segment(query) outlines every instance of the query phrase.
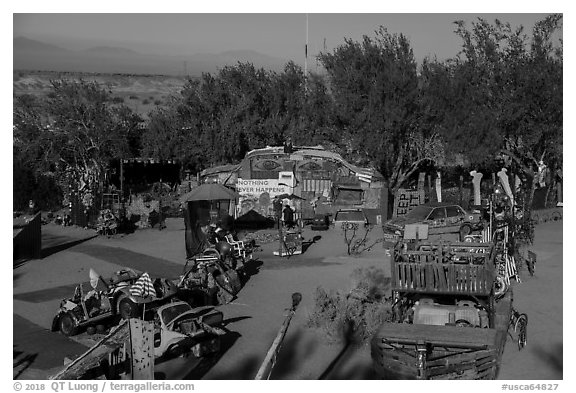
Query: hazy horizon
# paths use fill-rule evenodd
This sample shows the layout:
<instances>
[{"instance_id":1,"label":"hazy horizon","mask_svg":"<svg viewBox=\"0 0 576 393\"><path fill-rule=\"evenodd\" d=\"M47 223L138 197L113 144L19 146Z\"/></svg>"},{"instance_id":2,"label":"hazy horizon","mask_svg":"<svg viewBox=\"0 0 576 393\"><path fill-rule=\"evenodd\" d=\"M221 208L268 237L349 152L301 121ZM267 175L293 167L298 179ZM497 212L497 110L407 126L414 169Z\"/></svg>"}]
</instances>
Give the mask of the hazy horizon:
<instances>
[{"instance_id":1,"label":"hazy horizon","mask_svg":"<svg viewBox=\"0 0 576 393\"><path fill-rule=\"evenodd\" d=\"M101 46L126 48L143 54L181 56L200 54L216 54L229 51L248 50L285 60L293 60L299 65L304 65L304 49L306 41L306 13L274 14L13 14L13 39L20 36L73 50L80 50ZM535 22L544 18L547 14L524 13L512 14L457 14L453 13L437 14L315 14L308 14L308 67L313 70L316 56L322 50L330 51L345 43L345 37L357 41L364 35L372 37L381 24L391 33L402 33L410 40L416 59L419 63L427 56L436 56L440 60L456 56L461 47L461 40L454 32L454 21L463 20L469 25L480 16L492 23L496 18L515 27L523 24L525 34L530 35Z\"/></svg>"}]
</instances>

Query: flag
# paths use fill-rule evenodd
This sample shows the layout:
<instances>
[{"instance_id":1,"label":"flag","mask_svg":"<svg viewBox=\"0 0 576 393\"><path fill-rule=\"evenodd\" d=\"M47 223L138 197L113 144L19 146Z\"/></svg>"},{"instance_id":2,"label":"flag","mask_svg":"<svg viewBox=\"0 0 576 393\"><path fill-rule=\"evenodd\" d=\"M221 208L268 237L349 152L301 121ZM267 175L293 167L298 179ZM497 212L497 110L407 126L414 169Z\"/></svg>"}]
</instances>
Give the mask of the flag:
<instances>
[{"instance_id":1,"label":"flag","mask_svg":"<svg viewBox=\"0 0 576 393\"><path fill-rule=\"evenodd\" d=\"M153 285L152 281L148 274L149 273L144 272L141 276L132 286L130 289L131 296L148 297L156 297L156 292Z\"/></svg>"},{"instance_id":2,"label":"flag","mask_svg":"<svg viewBox=\"0 0 576 393\"><path fill-rule=\"evenodd\" d=\"M482 242L485 243L490 242L492 241L490 232L490 228L484 228L482 231Z\"/></svg>"},{"instance_id":3,"label":"flag","mask_svg":"<svg viewBox=\"0 0 576 393\"><path fill-rule=\"evenodd\" d=\"M91 268L90 267L89 275L90 279L90 283L93 289L96 289L100 277L98 273L94 270Z\"/></svg>"}]
</instances>

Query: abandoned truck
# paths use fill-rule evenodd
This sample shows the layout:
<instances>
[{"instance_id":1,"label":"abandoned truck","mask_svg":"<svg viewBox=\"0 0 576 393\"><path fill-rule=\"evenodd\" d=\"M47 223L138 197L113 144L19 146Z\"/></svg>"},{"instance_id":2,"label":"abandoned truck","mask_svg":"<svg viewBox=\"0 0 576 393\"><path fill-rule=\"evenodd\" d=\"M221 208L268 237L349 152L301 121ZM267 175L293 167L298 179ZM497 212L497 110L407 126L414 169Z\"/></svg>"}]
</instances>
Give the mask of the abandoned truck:
<instances>
[{"instance_id":1,"label":"abandoned truck","mask_svg":"<svg viewBox=\"0 0 576 393\"><path fill-rule=\"evenodd\" d=\"M498 375L501 358L507 338L507 333L513 310L511 288L500 292L495 284L498 280L495 248L493 243L479 243L421 244L415 250L409 251L404 247L396 247L391 264L394 321L383 324L373 338L371 344L371 353L375 369L379 376L386 379L495 379Z\"/></svg>"},{"instance_id":2,"label":"abandoned truck","mask_svg":"<svg viewBox=\"0 0 576 393\"><path fill-rule=\"evenodd\" d=\"M141 318L144 305L149 308L160 305L168 301L176 295L178 288L171 280L160 278L152 280L147 273L140 274L131 269L123 269L116 272L109 280L105 280L91 270L91 284L85 293L83 282L76 286L73 296L62 300L59 309L52 322L52 331L58 331L67 336L77 335L83 328L103 327L105 323L114 318Z\"/></svg>"}]
</instances>

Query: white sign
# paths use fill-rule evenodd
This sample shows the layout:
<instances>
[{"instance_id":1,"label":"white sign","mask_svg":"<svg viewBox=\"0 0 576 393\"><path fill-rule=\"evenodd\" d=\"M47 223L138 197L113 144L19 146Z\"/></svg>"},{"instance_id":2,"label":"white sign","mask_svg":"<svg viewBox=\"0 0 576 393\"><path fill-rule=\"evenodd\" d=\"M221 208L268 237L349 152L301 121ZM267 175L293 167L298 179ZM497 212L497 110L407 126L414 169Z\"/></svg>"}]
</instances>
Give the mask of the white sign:
<instances>
[{"instance_id":1,"label":"white sign","mask_svg":"<svg viewBox=\"0 0 576 393\"><path fill-rule=\"evenodd\" d=\"M270 196L272 198L277 195L288 193L288 187L283 185L279 185L280 181L275 179L242 179L238 178L236 184L236 189L239 194L243 196L248 195L258 195L264 193L268 193Z\"/></svg>"}]
</instances>

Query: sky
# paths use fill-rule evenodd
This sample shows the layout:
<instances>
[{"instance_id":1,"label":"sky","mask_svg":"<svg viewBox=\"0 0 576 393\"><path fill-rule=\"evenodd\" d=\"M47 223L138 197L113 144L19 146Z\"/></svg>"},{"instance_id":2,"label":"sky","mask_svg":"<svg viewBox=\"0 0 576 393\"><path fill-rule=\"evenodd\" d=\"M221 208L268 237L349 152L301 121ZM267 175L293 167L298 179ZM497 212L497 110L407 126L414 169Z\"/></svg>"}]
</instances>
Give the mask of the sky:
<instances>
[{"instance_id":1,"label":"sky","mask_svg":"<svg viewBox=\"0 0 576 393\"><path fill-rule=\"evenodd\" d=\"M493 23L496 18L515 26L524 25L526 34L530 34L535 21L543 19L546 13L441 13L437 14L377 13L332 13L327 6L323 13L269 13L265 14L249 13L241 14L197 13L173 14L153 13L146 14L120 13L55 13L51 14L25 13L13 14L13 37L23 36L72 49L83 49L100 45L124 47L144 53L172 55L190 55L196 53L218 53L231 50L252 50L279 58L291 59L301 64L304 60L304 48L307 41L310 67L314 66L314 55L325 49L329 51L344 43L345 37L360 41L365 34L374 38L374 32L382 25L392 33L403 33L410 41L417 60L435 55L441 60L455 56L461 48L461 40L454 32L454 20L465 20L469 26L479 16Z\"/></svg>"}]
</instances>

